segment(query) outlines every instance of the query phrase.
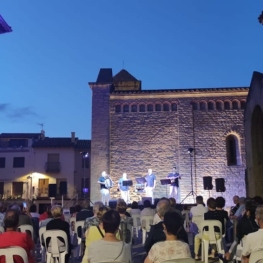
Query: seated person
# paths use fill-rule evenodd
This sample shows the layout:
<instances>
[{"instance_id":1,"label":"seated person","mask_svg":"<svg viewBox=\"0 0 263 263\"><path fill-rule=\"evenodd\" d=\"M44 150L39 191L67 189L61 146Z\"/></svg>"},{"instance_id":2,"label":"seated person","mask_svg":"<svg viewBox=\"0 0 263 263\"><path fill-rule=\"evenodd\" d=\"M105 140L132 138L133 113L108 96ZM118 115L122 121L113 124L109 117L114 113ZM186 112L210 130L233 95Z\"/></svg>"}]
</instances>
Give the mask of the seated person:
<instances>
[{"instance_id":1,"label":"seated person","mask_svg":"<svg viewBox=\"0 0 263 263\"><path fill-rule=\"evenodd\" d=\"M86 200L85 199L82 203L82 205L81 209L76 215L76 221L83 221L93 216L93 212L89 209L89 202Z\"/></svg>"},{"instance_id":2,"label":"seated person","mask_svg":"<svg viewBox=\"0 0 263 263\"><path fill-rule=\"evenodd\" d=\"M97 217L99 220L100 224L98 225L89 227L86 232L85 251L82 261L82 263L84 263L88 262L88 249L91 243L98 240L102 239L104 237L105 233L104 229L101 226L102 220L102 216L110 209L105 206L101 207L100 207L98 212L97 213Z\"/></svg>"},{"instance_id":3,"label":"seated person","mask_svg":"<svg viewBox=\"0 0 263 263\"><path fill-rule=\"evenodd\" d=\"M48 224L47 223L54 219L51 213L51 206L48 206L46 211L45 213L47 214L47 218L40 221L39 224L39 228L44 227Z\"/></svg>"},{"instance_id":4,"label":"seated person","mask_svg":"<svg viewBox=\"0 0 263 263\"><path fill-rule=\"evenodd\" d=\"M148 200L144 200L143 205L144 203L144 208L141 212L141 216L154 216L155 211L151 208L151 202Z\"/></svg>"},{"instance_id":5,"label":"seated person","mask_svg":"<svg viewBox=\"0 0 263 263\"><path fill-rule=\"evenodd\" d=\"M115 237L118 231L121 219L119 213L114 210L110 210L105 213L102 218L102 228L104 229L105 233L104 237L100 240L91 243L88 249L88 263L92 263L105 261L106 262L118 261L128 263L130 258L130 254L131 252L129 247L124 242L120 241Z\"/></svg>"},{"instance_id":6,"label":"seated person","mask_svg":"<svg viewBox=\"0 0 263 263\"><path fill-rule=\"evenodd\" d=\"M163 230L164 230L163 225L163 221L162 221L155 225L152 225L149 233L147 238L146 239L144 247L146 252L148 253L153 245L158 242L166 240L166 237ZM165 213L171 209L172 210L170 206L170 202L167 200L160 200L157 204L157 208L156 206L157 212L159 217L163 220ZM182 241L186 243L188 243L188 237L186 232L184 228L180 228L180 232L179 230L177 234L177 239ZM182 223L183 225L183 221L182 219Z\"/></svg>"},{"instance_id":7,"label":"seated person","mask_svg":"<svg viewBox=\"0 0 263 263\"><path fill-rule=\"evenodd\" d=\"M34 248L34 244L30 235L26 233L17 232L17 229L19 221L19 214L16 209L15 211L11 209L6 212L4 220L4 224L6 229L6 232L2 233L0 236L0 248L5 248L13 246L15 246L23 248L26 252L28 257L29 263L35 263L35 259L34 258L31 254L31 252ZM24 261L18 256L14 256L15 262L19 263ZM3 256L0 256L0 262L6 262Z\"/></svg>"},{"instance_id":8,"label":"seated person","mask_svg":"<svg viewBox=\"0 0 263 263\"><path fill-rule=\"evenodd\" d=\"M65 232L67 236L68 244L68 254L66 255L65 262L67 263L69 259L71 253L72 245L71 246L70 228L69 223L60 218L62 217L62 207L59 205L53 205L51 209L51 213L54 219L47 223L46 228L46 230L61 230ZM62 238L58 238L61 242L60 241L59 247L63 249L60 251L63 251L64 244L64 240ZM48 239L47 244L49 247L49 241Z\"/></svg>"},{"instance_id":9,"label":"seated person","mask_svg":"<svg viewBox=\"0 0 263 263\"><path fill-rule=\"evenodd\" d=\"M166 240L155 244L152 246L144 262L145 263L158 263L162 262L166 260L186 258L191 258L190 248L188 244L177 239L177 236L181 228L183 228L182 220L179 214L175 210L171 210L166 212L164 216L163 225L163 230L166 236Z\"/></svg>"},{"instance_id":10,"label":"seated person","mask_svg":"<svg viewBox=\"0 0 263 263\"><path fill-rule=\"evenodd\" d=\"M131 216L135 216L136 215L140 216L141 214L141 210L139 209L138 202L133 201L131 205L131 209L130 212Z\"/></svg>"}]
</instances>

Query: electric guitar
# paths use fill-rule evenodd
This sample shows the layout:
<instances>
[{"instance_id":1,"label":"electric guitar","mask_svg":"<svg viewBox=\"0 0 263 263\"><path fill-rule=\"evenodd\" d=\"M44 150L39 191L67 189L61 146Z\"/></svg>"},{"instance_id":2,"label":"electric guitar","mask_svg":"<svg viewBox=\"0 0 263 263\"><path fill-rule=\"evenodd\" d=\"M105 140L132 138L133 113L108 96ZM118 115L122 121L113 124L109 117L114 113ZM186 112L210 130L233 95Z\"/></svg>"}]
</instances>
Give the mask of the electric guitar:
<instances>
[{"instance_id":1,"label":"electric guitar","mask_svg":"<svg viewBox=\"0 0 263 263\"><path fill-rule=\"evenodd\" d=\"M167 176L167 179L170 179L172 184L175 180L175 179L180 178L181 178L182 175L179 175L179 173L174 174L177 176L171 176L173 177Z\"/></svg>"}]
</instances>

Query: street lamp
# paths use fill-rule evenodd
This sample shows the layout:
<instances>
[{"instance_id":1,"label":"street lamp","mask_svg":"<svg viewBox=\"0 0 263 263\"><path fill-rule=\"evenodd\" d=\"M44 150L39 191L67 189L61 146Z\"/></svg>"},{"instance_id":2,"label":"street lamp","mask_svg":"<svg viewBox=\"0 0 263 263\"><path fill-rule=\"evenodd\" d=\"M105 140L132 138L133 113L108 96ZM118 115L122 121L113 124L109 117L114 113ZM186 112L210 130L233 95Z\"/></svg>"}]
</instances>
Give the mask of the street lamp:
<instances>
[{"instance_id":1,"label":"street lamp","mask_svg":"<svg viewBox=\"0 0 263 263\"><path fill-rule=\"evenodd\" d=\"M84 151L79 153L82 155L83 167L83 184L82 193L84 198L86 198L86 194L87 195L89 190L86 183L86 177L85 173L86 169L86 160L89 156L88 152Z\"/></svg>"}]
</instances>

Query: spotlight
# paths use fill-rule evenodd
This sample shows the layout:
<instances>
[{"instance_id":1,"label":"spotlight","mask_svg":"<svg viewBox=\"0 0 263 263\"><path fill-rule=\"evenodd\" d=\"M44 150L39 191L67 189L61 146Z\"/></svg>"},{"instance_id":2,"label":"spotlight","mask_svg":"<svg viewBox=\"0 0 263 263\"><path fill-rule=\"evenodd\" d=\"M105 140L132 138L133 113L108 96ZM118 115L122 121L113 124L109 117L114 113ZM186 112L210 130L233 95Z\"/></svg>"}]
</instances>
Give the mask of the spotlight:
<instances>
[{"instance_id":1,"label":"spotlight","mask_svg":"<svg viewBox=\"0 0 263 263\"><path fill-rule=\"evenodd\" d=\"M191 154L194 150L194 148L188 148L188 153Z\"/></svg>"}]
</instances>

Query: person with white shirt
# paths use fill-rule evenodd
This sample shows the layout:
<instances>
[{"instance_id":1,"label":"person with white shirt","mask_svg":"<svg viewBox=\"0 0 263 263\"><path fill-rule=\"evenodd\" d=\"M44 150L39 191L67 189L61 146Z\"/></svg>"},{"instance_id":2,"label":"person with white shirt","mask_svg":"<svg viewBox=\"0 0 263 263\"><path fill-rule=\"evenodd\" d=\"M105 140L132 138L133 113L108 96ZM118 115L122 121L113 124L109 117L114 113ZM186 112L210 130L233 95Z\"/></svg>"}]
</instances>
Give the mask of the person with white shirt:
<instances>
[{"instance_id":1,"label":"person with white shirt","mask_svg":"<svg viewBox=\"0 0 263 263\"><path fill-rule=\"evenodd\" d=\"M140 215L143 216L154 216L155 212L154 209L151 208L151 203L147 198L145 201L144 199L143 205L144 203L144 208L141 212Z\"/></svg>"}]
</instances>

